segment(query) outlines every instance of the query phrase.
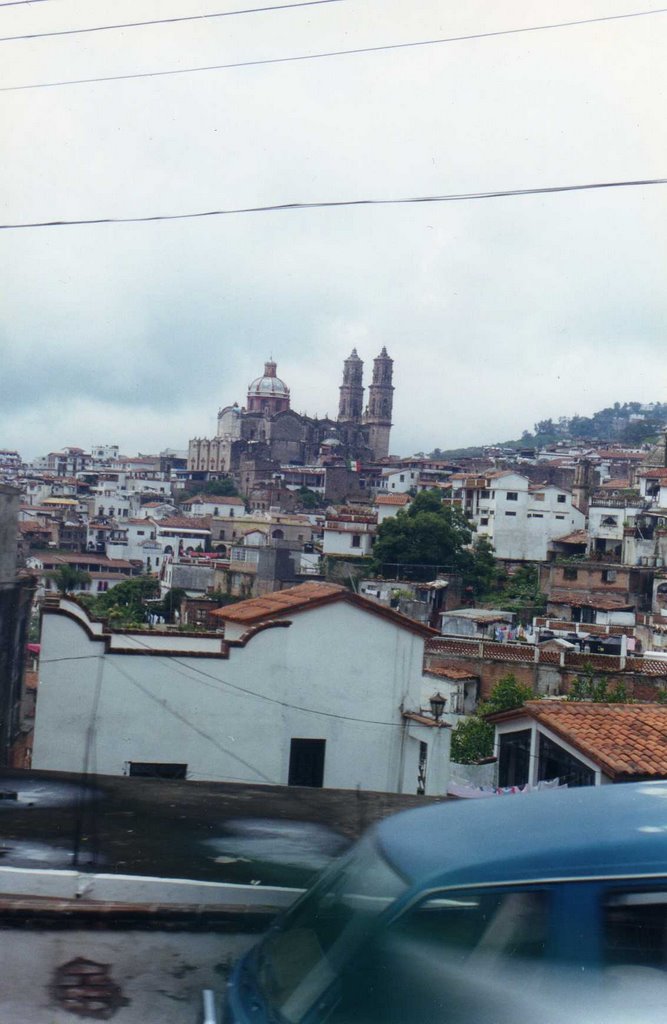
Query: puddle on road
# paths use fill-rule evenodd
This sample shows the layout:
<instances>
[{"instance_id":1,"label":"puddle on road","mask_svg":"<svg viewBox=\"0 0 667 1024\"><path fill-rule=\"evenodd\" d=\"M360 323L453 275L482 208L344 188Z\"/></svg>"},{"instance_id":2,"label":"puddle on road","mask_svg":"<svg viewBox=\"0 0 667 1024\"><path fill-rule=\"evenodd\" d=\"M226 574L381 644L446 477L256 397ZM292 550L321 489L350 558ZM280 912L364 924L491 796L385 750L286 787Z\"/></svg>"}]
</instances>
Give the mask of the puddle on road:
<instances>
[{"instance_id":1,"label":"puddle on road","mask_svg":"<svg viewBox=\"0 0 667 1024\"><path fill-rule=\"evenodd\" d=\"M221 824L221 835L202 841L210 858L228 870L233 865L240 877L247 881L268 884L305 884L316 873L323 869L350 845L347 839L328 827L314 823L268 819L232 819Z\"/></svg>"}]
</instances>

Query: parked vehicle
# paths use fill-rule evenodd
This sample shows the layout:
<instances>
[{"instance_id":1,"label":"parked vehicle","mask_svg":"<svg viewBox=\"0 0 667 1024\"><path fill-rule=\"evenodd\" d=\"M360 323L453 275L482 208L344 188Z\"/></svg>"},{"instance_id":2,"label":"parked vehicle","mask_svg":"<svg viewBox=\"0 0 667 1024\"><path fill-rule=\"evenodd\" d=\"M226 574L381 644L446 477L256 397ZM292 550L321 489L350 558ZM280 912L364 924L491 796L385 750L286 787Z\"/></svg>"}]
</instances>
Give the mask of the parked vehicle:
<instances>
[{"instance_id":1,"label":"parked vehicle","mask_svg":"<svg viewBox=\"0 0 667 1024\"><path fill-rule=\"evenodd\" d=\"M593 1021L643 1024L664 1019L667 987L667 783L641 783L511 796L480 801L447 802L400 814L378 824L349 853L324 872L315 885L287 911L237 967L228 988L226 1022L237 1024L353 1024L462 1022L466 1024Z\"/></svg>"}]
</instances>

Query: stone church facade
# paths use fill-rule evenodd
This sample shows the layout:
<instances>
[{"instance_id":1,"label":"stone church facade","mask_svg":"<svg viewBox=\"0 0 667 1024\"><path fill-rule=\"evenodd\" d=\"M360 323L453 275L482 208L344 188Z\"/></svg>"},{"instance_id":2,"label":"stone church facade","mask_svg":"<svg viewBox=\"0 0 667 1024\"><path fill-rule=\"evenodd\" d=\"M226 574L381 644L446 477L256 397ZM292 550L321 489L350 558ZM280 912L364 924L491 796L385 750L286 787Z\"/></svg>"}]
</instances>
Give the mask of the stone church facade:
<instances>
[{"instance_id":1,"label":"stone church facade","mask_svg":"<svg viewBox=\"0 0 667 1024\"><path fill-rule=\"evenodd\" d=\"M249 385L245 406L232 405L219 409L216 436L212 438L194 438L188 442L188 467L189 471L236 474L251 461L266 474L282 465L344 465L353 462L376 462L388 456L393 402L393 362L384 347L374 361L371 384L368 388L368 402L364 410L363 363L355 349L344 363L338 418L312 418L291 410L290 388L277 376L277 364L271 359L265 364L264 374Z\"/></svg>"}]
</instances>

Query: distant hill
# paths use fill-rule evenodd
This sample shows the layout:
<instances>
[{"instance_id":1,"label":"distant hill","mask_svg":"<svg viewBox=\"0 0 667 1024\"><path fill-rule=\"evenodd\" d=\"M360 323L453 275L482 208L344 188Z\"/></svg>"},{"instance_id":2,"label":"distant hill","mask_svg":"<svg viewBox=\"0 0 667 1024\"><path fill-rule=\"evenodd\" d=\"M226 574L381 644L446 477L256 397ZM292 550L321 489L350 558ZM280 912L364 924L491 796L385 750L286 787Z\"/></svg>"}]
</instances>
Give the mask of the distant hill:
<instances>
[{"instance_id":1,"label":"distant hill","mask_svg":"<svg viewBox=\"0 0 667 1024\"><path fill-rule=\"evenodd\" d=\"M484 447L521 448L542 447L562 441L611 442L633 445L639 445L656 440L660 432L667 424L667 403L616 402L613 406L601 410L588 417L578 415L538 421L531 431L525 430L519 439L495 442L491 442L487 445L456 449L442 450L437 448L428 454L433 458L448 458L473 457L483 455Z\"/></svg>"}]
</instances>

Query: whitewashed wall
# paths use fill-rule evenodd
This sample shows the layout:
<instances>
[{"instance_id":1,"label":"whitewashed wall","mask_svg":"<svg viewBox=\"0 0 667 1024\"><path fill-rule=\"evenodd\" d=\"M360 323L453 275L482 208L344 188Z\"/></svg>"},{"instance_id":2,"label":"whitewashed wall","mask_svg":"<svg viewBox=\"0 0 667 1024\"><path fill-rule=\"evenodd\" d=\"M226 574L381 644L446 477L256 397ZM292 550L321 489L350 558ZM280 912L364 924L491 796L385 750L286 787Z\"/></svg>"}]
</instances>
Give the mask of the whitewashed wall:
<instances>
[{"instance_id":1,"label":"whitewashed wall","mask_svg":"<svg viewBox=\"0 0 667 1024\"><path fill-rule=\"evenodd\" d=\"M231 648L229 659L214 656L190 657L182 650L176 655L147 654L140 646L136 653L105 653L104 641L89 638L80 620L49 613L44 614L39 694L34 741L33 768L80 771L86 761L98 773L121 774L129 761L187 763L189 779L234 780L280 784L287 783L291 737L326 739L324 786L415 793L419 742L428 741L428 732L438 733L438 758L448 760L449 730L423 730L419 740L406 729L399 708L418 710L422 680L423 638L371 612L340 602L294 615L292 625L259 631L243 649ZM440 788L446 765L432 775Z\"/></svg>"}]
</instances>

